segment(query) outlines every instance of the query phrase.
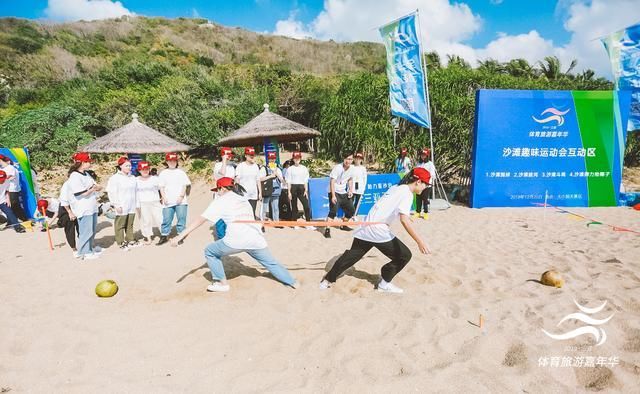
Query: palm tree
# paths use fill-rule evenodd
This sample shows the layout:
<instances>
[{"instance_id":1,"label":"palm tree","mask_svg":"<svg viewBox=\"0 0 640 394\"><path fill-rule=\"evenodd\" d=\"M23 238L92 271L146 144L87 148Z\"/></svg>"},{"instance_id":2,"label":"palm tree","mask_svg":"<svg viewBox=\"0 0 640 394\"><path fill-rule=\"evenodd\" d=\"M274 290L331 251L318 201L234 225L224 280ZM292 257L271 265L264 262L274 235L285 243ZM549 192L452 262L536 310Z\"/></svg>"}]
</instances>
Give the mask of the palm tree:
<instances>
[{"instance_id":1,"label":"palm tree","mask_svg":"<svg viewBox=\"0 0 640 394\"><path fill-rule=\"evenodd\" d=\"M492 74L500 74L505 72L505 66L497 60L493 59L488 59L483 61L479 61L478 70L486 72Z\"/></svg>"},{"instance_id":2,"label":"palm tree","mask_svg":"<svg viewBox=\"0 0 640 394\"><path fill-rule=\"evenodd\" d=\"M561 63L557 56L548 56L544 58L544 61L538 62L541 73L545 77L550 80L555 80L560 79L564 77L572 77L571 71L577 66L577 60L573 59L566 71L563 73L561 69Z\"/></svg>"},{"instance_id":3,"label":"palm tree","mask_svg":"<svg viewBox=\"0 0 640 394\"><path fill-rule=\"evenodd\" d=\"M517 59L513 59L504 66L506 73L512 76L517 77L524 77L531 78L536 76L536 72L526 59L519 58Z\"/></svg>"},{"instance_id":4,"label":"palm tree","mask_svg":"<svg viewBox=\"0 0 640 394\"><path fill-rule=\"evenodd\" d=\"M434 51L425 54L425 59L427 66L427 68L433 70L440 69L441 67L441 61L440 57L438 53Z\"/></svg>"},{"instance_id":5,"label":"palm tree","mask_svg":"<svg viewBox=\"0 0 640 394\"><path fill-rule=\"evenodd\" d=\"M448 67L452 66L467 69L471 69L470 64L461 57L457 55L447 55L448 61Z\"/></svg>"}]
</instances>

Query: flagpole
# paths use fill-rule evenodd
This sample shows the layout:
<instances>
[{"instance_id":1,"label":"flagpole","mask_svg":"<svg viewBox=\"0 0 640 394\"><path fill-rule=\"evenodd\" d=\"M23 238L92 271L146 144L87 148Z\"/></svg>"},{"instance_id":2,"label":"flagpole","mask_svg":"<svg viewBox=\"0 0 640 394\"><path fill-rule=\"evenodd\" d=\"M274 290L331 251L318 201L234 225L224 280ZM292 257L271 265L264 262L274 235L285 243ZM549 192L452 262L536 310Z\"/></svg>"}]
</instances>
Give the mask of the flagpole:
<instances>
[{"instance_id":1,"label":"flagpole","mask_svg":"<svg viewBox=\"0 0 640 394\"><path fill-rule=\"evenodd\" d=\"M423 56L423 49L422 45L423 39L423 35L420 22L419 9L416 9L415 13L418 24L419 36L419 41L418 45L419 49L419 54L424 72L424 80L423 95L427 106L430 128L429 126L430 148L431 160L435 169L435 166L433 136L433 123L431 114L430 99L428 83L427 69L425 60L425 56ZM436 170L435 177L432 188L432 199L435 199L435 193L439 176L439 172ZM443 193L446 200L449 201L445 193Z\"/></svg>"}]
</instances>

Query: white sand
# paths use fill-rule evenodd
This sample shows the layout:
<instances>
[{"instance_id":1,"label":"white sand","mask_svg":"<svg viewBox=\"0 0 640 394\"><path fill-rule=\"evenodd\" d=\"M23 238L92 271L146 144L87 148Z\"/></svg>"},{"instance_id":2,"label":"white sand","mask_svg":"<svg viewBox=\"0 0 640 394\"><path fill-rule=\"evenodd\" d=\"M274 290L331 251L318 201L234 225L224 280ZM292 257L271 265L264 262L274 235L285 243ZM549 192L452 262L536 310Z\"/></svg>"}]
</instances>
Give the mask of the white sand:
<instances>
[{"instance_id":1,"label":"white sand","mask_svg":"<svg viewBox=\"0 0 640 394\"><path fill-rule=\"evenodd\" d=\"M45 233L0 232L0 388L13 392L191 392L515 392L636 391L640 383L640 236L598 226L586 227L586 223L548 209L544 223L542 209L472 209L456 207L415 223L434 254L422 256L398 223L395 231L414 253L414 258L394 282L406 290L401 296L376 293L373 286L386 259L374 250L326 292L316 288L328 264L351 244L351 233L334 230L332 239L326 241L320 232L268 229L267 238L273 253L303 285L297 291L280 285L246 254L224 260L232 290L225 295L205 292L210 277L203 258L203 249L212 236L202 227L179 248L149 246L122 253L113 244L113 231L107 218L100 218L98 242L107 248L100 260L82 262L72 258L61 229L53 231L55 251L49 252ZM607 307L594 317L601 319L616 313L604 327L608 340L588 353L567 350L565 346L591 344L588 335L565 341L551 340L540 329L561 333L585 324L571 320L555 327L563 316L578 311L572 299L594 308L607 299ZM604 368L538 367L539 356L619 356L619 365ZM640 212L622 208L573 209L609 223L639 229ZM565 288L557 289L530 282L551 267L560 271L566 280ZM201 212L210 199L208 189L199 185L190 199L190 219ZM114 279L121 288L112 299L96 298L93 287L102 279ZM480 312L486 316L485 333L469 322L477 322Z\"/></svg>"}]
</instances>

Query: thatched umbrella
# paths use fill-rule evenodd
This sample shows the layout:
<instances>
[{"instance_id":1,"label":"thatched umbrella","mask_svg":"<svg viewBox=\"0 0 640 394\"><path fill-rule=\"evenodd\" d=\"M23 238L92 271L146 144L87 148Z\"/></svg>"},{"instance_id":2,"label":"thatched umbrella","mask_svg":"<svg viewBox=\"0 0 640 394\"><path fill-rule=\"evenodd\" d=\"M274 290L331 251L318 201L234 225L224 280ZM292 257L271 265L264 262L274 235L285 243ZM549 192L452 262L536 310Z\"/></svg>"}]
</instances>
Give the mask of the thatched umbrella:
<instances>
[{"instance_id":1,"label":"thatched umbrella","mask_svg":"<svg viewBox=\"0 0 640 394\"><path fill-rule=\"evenodd\" d=\"M235 131L230 135L219 140L218 145L237 146L250 146L263 144L267 139L279 142L290 142L301 141L322 135L319 131L307 127L269 111L269 105L264 103L264 111L239 129Z\"/></svg>"},{"instance_id":2,"label":"thatched umbrella","mask_svg":"<svg viewBox=\"0 0 640 394\"><path fill-rule=\"evenodd\" d=\"M133 153L140 154L188 151L190 147L175 140L138 121L138 115L134 113L131 122L97 139L80 149L83 151L94 153Z\"/></svg>"}]
</instances>

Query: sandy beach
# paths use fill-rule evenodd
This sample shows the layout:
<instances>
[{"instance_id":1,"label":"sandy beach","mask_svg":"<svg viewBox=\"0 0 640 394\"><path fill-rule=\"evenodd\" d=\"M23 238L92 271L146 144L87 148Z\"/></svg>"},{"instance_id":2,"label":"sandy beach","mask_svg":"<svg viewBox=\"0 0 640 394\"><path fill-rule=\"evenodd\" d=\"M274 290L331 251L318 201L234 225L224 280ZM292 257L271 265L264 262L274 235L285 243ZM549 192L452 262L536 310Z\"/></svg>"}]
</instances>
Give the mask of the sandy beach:
<instances>
[{"instance_id":1,"label":"sandy beach","mask_svg":"<svg viewBox=\"0 0 640 394\"><path fill-rule=\"evenodd\" d=\"M422 256L398 222L394 231L413 251L413 259L394 281L406 290L404 295L379 294L374 287L385 258L374 249L329 290L320 292L318 284L328 266L351 244L352 233L334 230L332 239L326 240L319 231L268 228L266 236L273 253L302 284L296 291L279 284L245 253L224 260L232 291L225 295L205 292L210 276L203 257L203 247L213 239L207 228L198 229L179 248L148 246L122 252L115 246L111 221L101 216L97 241L106 249L101 258L93 261L74 260L60 228L52 231L55 250L49 252L46 233L0 232L0 387L3 392L190 392L505 392L636 392L640 377L640 235L615 230L548 209L472 209L455 205L450 210L433 212L428 220L414 222L434 253ZM579 311L573 300L592 309L607 301L606 307L593 318L614 317L600 328L606 331L607 341L598 347L588 334L563 342L549 338L541 329L560 334L586 324L573 320L557 325L564 316ZM640 212L627 208L575 208L570 211L616 225L639 230ZM545 357L607 357L609 364L592 367L540 365ZM206 186L198 184L190 198L190 220L203 211L211 196ZM94 286L102 279L114 279L121 288L115 298L101 299L94 294ZM567 283L559 290L535 282L548 269L558 269ZM482 330L477 326L480 313L485 317Z\"/></svg>"}]
</instances>

